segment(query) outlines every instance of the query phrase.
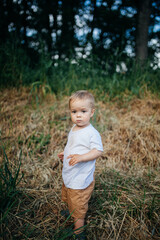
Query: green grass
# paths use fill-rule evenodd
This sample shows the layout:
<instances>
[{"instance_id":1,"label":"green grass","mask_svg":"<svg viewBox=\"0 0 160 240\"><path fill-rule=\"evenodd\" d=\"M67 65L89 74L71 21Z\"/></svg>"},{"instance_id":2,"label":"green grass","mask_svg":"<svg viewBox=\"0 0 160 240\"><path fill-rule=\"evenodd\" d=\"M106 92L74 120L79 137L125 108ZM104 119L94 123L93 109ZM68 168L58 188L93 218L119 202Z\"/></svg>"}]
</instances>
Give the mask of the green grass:
<instances>
[{"instance_id":1,"label":"green grass","mask_svg":"<svg viewBox=\"0 0 160 240\"><path fill-rule=\"evenodd\" d=\"M26 140L27 144L28 150L29 148L32 153L38 153L36 152L42 153L47 151L47 146L50 142L50 138L51 138L50 134L45 135L42 133L34 133Z\"/></svg>"},{"instance_id":2,"label":"green grass","mask_svg":"<svg viewBox=\"0 0 160 240\"><path fill-rule=\"evenodd\" d=\"M88 89L96 91L98 96L102 99L106 100L106 96L110 99L117 97L121 98L126 92L131 96L142 96L146 91L150 90L150 91L158 94L160 89L160 84L159 79L160 69L154 70L150 67L150 60L142 67L137 64L134 59L128 58L125 61L128 71L124 72L125 71L117 72L115 67L121 63L121 54L114 59L114 57L110 57L106 62L102 61L96 56L89 57L88 59L76 59L76 64L73 64L71 59L67 61L63 60L51 60L48 56L43 53L36 62L32 63L25 51L17 47L7 44L0 47L0 67L2 70L0 74L0 88L14 86L18 87L21 86L31 86L31 95L35 97L37 104L39 101L39 94L45 96L47 92L52 92L60 96L65 94L70 95L70 93L79 89Z\"/></svg>"},{"instance_id":3,"label":"green grass","mask_svg":"<svg viewBox=\"0 0 160 240\"><path fill-rule=\"evenodd\" d=\"M23 176L24 175L20 176L21 156L21 152L19 157L17 166L13 166L9 161L3 146L2 146L4 157L3 163L1 167L0 168L0 225L3 230L0 236L3 237L5 236L5 232L7 227L9 218L9 214L12 212L13 208L18 205L20 195L23 194L17 188L18 184L19 184L23 177Z\"/></svg>"}]
</instances>

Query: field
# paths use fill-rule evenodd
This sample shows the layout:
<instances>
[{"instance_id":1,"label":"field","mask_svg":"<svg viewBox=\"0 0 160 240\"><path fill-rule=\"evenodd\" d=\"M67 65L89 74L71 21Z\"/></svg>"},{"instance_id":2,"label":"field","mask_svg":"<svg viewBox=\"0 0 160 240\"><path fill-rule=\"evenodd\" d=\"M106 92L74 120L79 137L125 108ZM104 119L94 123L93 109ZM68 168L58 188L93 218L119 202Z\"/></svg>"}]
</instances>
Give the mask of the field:
<instances>
[{"instance_id":1,"label":"field","mask_svg":"<svg viewBox=\"0 0 160 240\"><path fill-rule=\"evenodd\" d=\"M61 176L62 164L56 155L62 151L66 143L67 135L72 124L69 115L67 96L56 96L50 93L46 95L42 92L34 93L28 88L22 88L18 90L14 89L0 91L0 163L1 167L0 176L0 204L0 239L51 239L55 240L72 239L71 233L72 221L71 217L67 219L61 216L60 211L66 207L61 201L61 190L62 180ZM96 183L95 190L90 203L85 226L88 240L139 240L160 239L160 123L160 99L147 92L141 97L130 97L126 94L120 99L107 100L107 96L100 100L95 91L96 99L96 112L91 122L101 134L104 148L103 156L96 161Z\"/></svg>"}]
</instances>

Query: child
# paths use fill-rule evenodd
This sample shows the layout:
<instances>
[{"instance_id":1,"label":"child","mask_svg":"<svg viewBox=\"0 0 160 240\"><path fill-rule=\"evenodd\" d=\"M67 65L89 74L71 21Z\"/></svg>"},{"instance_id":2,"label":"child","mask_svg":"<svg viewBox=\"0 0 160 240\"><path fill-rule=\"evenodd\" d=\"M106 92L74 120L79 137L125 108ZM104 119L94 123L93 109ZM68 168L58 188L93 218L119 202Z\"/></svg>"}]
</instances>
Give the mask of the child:
<instances>
[{"instance_id":1,"label":"child","mask_svg":"<svg viewBox=\"0 0 160 240\"><path fill-rule=\"evenodd\" d=\"M99 133L90 123L90 119L93 115L95 110L94 107L94 98L92 94L85 90L81 90L74 93L69 99L69 106L71 117L71 119L74 124L68 136L68 141L64 151L58 154L59 158L63 161L63 165L62 176L63 180L62 193L62 200L68 204L69 211L74 219L74 230L75 234L79 234L81 230L76 230L84 226L84 221L88 207L88 202L90 198L94 188L94 179L95 163L96 159L102 155L103 149L101 138Z\"/></svg>"}]
</instances>

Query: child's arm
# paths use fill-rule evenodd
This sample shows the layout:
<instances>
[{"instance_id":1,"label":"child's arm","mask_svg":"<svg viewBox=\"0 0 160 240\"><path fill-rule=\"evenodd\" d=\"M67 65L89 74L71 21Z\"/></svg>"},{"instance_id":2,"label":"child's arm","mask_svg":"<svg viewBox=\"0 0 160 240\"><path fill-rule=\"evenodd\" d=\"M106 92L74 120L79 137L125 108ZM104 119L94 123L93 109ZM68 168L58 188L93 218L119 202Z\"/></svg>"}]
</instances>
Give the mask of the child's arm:
<instances>
[{"instance_id":1,"label":"child's arm","mask_svg":"<svg viewBox=\"0 0 160 240\"><path fill-rule=\"evenodd\" d=\"M80 155L78 154L69 155L67 158L69 159L70 157L69 165L72 166L73 166L78 163L81 162L91 161L101 156L102 155L102 151L100 151L96 149L92 149L92 150L85 154Z\"/></svg>"},{"instance_id":2,"label":"child's arm","mask_svg":"<svg viewBox=\"0 0 160 240\"><path fill-rule=\"evenodd\" d=\"M63 163L64 153L64 152L62 152L58 154L58 156Z\"/></svg>"}]
</instances>

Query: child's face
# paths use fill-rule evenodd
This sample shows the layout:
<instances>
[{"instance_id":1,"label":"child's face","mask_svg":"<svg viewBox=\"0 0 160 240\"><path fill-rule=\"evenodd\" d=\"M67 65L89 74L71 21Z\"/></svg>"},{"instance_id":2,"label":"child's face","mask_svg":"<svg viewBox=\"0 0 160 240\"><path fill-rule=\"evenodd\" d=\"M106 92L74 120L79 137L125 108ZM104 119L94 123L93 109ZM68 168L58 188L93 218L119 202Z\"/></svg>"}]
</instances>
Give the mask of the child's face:
<instances>
[{"instance_id":1,"label":"child's face","mask_svg":"<svg viewBox=\"0 0 160 240\"><path fill-rule=\"evenodd\" d=\"M94 109L91 108L90 103L88 99L80 100L82 99L75 99L77 100L72 100L70 103L70 108L71 118L72 122L76 124L79 127L85 127L89 125L90 119L93 115L94 113Z\"/></svg>"}]
</instances>

